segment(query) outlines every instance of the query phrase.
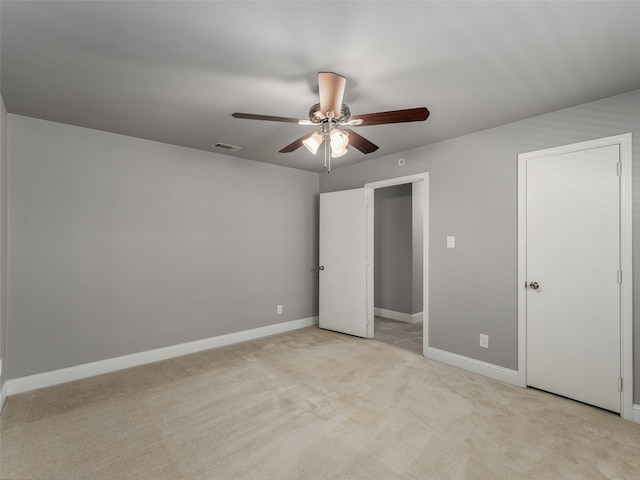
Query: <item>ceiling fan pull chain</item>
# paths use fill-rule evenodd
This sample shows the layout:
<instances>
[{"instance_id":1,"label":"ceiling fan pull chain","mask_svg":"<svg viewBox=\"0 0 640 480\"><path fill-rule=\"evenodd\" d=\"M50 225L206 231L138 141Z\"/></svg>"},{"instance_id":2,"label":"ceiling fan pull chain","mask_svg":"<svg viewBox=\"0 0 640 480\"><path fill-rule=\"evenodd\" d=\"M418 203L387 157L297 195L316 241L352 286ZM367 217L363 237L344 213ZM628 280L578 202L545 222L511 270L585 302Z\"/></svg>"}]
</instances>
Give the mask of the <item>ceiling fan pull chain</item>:
<instances>
[{"instance_id":1,"label":"ceiling fan pull chain","mask_svg":"<svg viewBox=\"0 0 640 480\"><path fill-rule=\"evenodd\" d=\"M325 168L329 174L331 170L331 132L335 127L335 122L332 111L327 111L328 121L323 124L323 129L325 149L324 151L325 155Z\"/></svg>"},{"instance_id":2,"label":"ceiling fan pull chain","mask_svg":"<svg viewBox=\"0 0 640 480\"><path fill-rule=\"evenodd\" d=\"M327 171L328 174L330 171L330 163L331 159L330 152L330 142L329 133L325 131L324 134L325 139L324 140L324 167Z\"/></svg>"}]
</instances>

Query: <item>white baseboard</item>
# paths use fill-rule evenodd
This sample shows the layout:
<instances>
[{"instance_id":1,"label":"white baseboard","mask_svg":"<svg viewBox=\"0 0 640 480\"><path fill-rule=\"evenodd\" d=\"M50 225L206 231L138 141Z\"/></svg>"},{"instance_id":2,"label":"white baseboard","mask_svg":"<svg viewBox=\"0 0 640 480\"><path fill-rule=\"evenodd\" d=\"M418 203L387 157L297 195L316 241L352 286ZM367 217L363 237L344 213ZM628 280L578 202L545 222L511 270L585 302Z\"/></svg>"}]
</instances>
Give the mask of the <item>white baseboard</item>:
<instances>
[{"instance_id":1,"label":"white baseboard","mask_svg":"<svg viewBox=\"0 0 640 480\"><path fill-rule=\"evenodd\" d=\"M6 394L11 395L60 384L89 377L172 358L218 347L255 339L302 328L318 324L318 316L301 319L205 339L180 344L108 359L57 370L9 380L5 384Z\"/></svg>"},{"instance_id":2,"label":"white baseboard","mask_svg":"<svg viewBox=\"0 0 640 480\"><path fill-rule=\"evenodd\" d=\"M389 310L377 307L374 307L374 315L393 320L409 323L415 323L419 322L423 320L423 312L413 313L415 314L410 314Z\"/></svg>"},{"instance_id":3,"label":"white baseboard","mask_svg":"<svg viewBox=\"0 0 640 480\"><path fill-rule=\"evenodd\" d=\"M493 379L518 386L518 371L509 369L492 364L431 347L427 347L426 352L426 357L447 364L469 371L480 374Z\"/></svg>"},{"instance_id":4,"label":"white baseboard","mask_svg":"<svg viewBox=\"0 0 640 480\"><path fill-rule=\"evenodd\" d=\"M640 424L640 404L634 404L632 408L632 416L631 421Z\"/></svg>"}]
</instances>

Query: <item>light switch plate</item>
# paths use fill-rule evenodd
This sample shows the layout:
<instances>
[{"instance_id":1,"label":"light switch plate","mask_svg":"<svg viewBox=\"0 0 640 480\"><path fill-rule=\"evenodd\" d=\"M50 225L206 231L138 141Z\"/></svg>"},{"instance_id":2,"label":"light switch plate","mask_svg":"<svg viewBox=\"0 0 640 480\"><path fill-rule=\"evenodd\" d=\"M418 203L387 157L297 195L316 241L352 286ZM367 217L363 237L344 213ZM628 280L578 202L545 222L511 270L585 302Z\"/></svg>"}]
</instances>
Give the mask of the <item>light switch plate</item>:
<instances>
[{"instance_id":1,"label":"light switch plate","mask_svg":"<svg viewBox=\"0 0 640 480\"><path fill-rule=\"evenodd\" d=\"M447 248L455 248L455 236L447 236Z\"/></svg>"}]
</instances>

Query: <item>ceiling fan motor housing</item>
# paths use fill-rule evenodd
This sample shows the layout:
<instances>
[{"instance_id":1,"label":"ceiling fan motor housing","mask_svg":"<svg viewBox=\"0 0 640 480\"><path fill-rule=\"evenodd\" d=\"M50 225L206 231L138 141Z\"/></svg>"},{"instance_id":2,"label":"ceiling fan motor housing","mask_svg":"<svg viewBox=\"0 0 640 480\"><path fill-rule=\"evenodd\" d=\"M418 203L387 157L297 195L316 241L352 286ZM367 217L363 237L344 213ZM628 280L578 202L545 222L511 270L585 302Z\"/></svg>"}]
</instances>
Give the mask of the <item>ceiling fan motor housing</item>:
<instances>
[{"instance_id":1,"label":"ceiling fan motor housing","mask_svg":"<svg viewBox=\"0 0 640 480\"><path fill-rule=\"evenodd\" d=\"M310 108L309 113L309 118L311 122L318 124L329 121L329 117L324 114L321 110L319 102ZM343 103L341 107L340 115L336 118L335 114L332 118L333 121L340 124L348 122L351 115L348 105Z\"/></svg>"}]
</instances>

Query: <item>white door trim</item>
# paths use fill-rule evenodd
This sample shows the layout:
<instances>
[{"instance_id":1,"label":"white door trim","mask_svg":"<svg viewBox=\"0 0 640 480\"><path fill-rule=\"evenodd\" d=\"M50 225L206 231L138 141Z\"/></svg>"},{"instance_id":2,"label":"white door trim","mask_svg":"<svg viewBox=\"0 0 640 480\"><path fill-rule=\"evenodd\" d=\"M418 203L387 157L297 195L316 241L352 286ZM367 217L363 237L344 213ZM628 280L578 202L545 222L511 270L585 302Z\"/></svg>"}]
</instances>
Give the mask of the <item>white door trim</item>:
<instances>
[{"instance_id":1,"label":"white door trim","mask_svg":"<svg viewBox=\"0 0 640 480\"><path fill-rule=\"evenodd\" d=\"M429 309L428 307L429 291L428 287L429 239L429 173L418 174L400 177L365 184L364 187L371 192L369 198L373 200L373 190L386 187L417 182L424 182L423 235L423 350L423 355L427 356L428 342ZM374 203L372 200L368 209L367 234L367 250L369 259L367 273L367 313L373 315L374 310L374 270L373 253L374 225L373 221L374 209Z\"/></svg>"},{"instance_id":2,"label":"white door trim","mask_svg":"<svg viewBox=\"0 0 640 480\"><path fill-rule=\"evenodd\" d=\"M619 135L525 153L518 155L518 370L519 386L527 387L527 357L526 292L525 283L527 279L526 260L526 163L528 159L544 155L556 155L617 144L620 148L621 178L620 183L620 262L622 270L621 301L621 344L621 373L623 380L623 391L621 397L621 417L628 420L633 418L633 327L632 228L632 133Z\"/></svg>"}]
</instances>

